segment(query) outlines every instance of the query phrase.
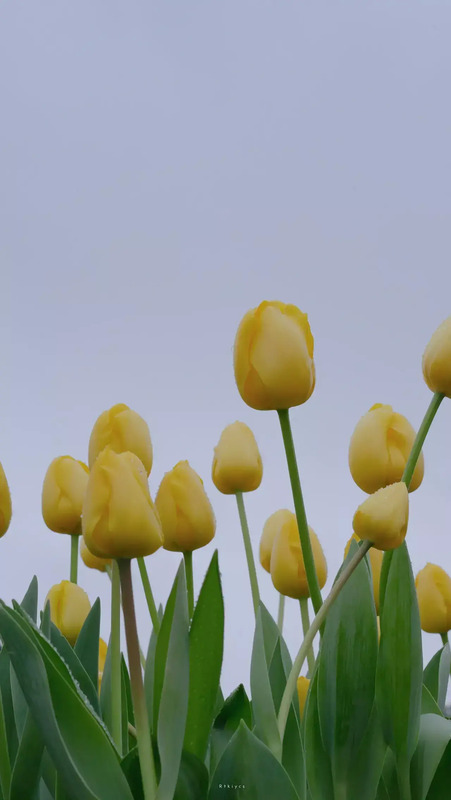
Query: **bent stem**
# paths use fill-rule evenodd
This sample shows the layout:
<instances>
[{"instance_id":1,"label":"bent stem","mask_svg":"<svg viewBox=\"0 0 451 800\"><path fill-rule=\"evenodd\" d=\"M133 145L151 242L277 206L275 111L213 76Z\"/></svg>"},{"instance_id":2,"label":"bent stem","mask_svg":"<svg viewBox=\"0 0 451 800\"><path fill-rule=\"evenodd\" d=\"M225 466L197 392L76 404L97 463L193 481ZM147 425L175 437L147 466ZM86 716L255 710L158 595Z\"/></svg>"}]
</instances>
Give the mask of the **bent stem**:
<instances>
[{"instance_id":1,"label":"bent stem","mask_svg":"<svg viewBox=\"0 0 451 800\"><path fill-rule=\"evenodd\" d=\"M307 634L310 627L309 613L308 608L308 598L301 598L299 602L300 606L302 623L304 638L305 638ZM308 677L311 678L313 674L313 672L315 665L315 658L313 650L313 647L310 647L307 654L308 668Z\"/></svg>"},{"instance_id":2,"label":"bent stem","mask_svg":"<svg viewBox=\"0 0 451 800\"><path fill-rule=\"evenodd\" d=\"M145 698L140 659L140 655L133 594L130 559L118 559L122 595L124 620L126 635L131 686L137 738L138 751L143 787L144 800L156 800L157 785L153 753L150 735L149 723Z\"/></svg>"},{"instance_id":3,"label":"bent stem","mask_svg":"<svg viewBox=\"0 0 451 800\"><path fill-rule=\"evenodd\" d=\"M314 619L303 641L296 657L293 663L285 688L280 706L278 718L278 726L281 740L283 741L284 734L290 706L296 687L296 682L305 659L312 644L315 636L323 623L329 609L332 605L343 587L353 572L373 544L368 541L364 541L359 547L355 554L343 569L341 573L336 580L331 590Z\"/></svg>"},{"instance_id":4,"label":"bent stem","mask_svg":"<svg viewBox=\"0 0 451 800\"><path fill-rule=\"evenodd\" d=\"M255 617L256 617L260 601L257 576L247 520L242 491L236 491L236 498L243 538L248 568Z\"/></svg>"},{"instance_id":5,"label":"bent stem","mask_svg":"<svg viewBox=\"0 0 451 800\"><path fill-rule=\"evenodd\" d=\"M183 553L185 566L185 570L187 590L188 607L189 619L191 621L193 615L194 607L194 591L193 576L192 555L192 551L187 551Z\"/></svg>"},{"instance_id":6,"label":"bent stem","mask_svg":"<svg viewBox=\"0 0 451 800\"><path fill-rule=\"evenodd\" d=\"M282 635L284 616L285 601L285 597L283 594L279 594L279 600L278 615L277 624L280 632Z\"/></svg>"},{"instance_id":7,"label":"bent stem","mask_svg":"<svg viewBox=\"0 0 451 800\"><path fill-rule=\"evenodd\" d=\"M444 397L443 394L436 392L433 397L427 409L420 427L415 438L402 478L408 489L411 482L415 468L423 446L424 442L433 420Z\"/></svg>"},{"instance_id":8,"label":"bent stem","mask_svg":"<svg viewBox=\"0 0 451 800\"><path fill-rule=\"evenodd\" d=\"M279 409L278 413L285 450L299 534L302 552L310 595L315 613L318 614L322 604L322 599L315 567L302 492L294 445L288 409Z\"/></svg>"},{"instance_id":9,"label":"bent stem","mask_svg":"<svg viewBox=\"0 0 451 800\"><path fill-rule=\"evenodd\" d=\"M147 604L155 633L158 634L160 627L160 623L151 587L145 562L143 557L139 557L137 560Z\"/></svg>"},{"instance_id":10,"label":"bent stem","mask_svg":"<svg viewBox=\"0 0 451 800\"><path fill-rule=\"evenodd\" d=\"M122 755L122 726L121 703L121 663L120 640L120 624L121 592L119 570L117 562L113 561L112 568L111 593L111 706L112 736L114 742L120 754Z\"/></svg>"},{"instance_id":11,"label":"bent stem","mask_svg":"<svg viewBox=\"0 0 451 800\"><path fill-rule=\"evenodd\" d=\"M78 574L78 559L79 541L79 537L80 533L75 533L71 535L70 569L70 582L77 584Z\"/></svg>"}]
</instances>

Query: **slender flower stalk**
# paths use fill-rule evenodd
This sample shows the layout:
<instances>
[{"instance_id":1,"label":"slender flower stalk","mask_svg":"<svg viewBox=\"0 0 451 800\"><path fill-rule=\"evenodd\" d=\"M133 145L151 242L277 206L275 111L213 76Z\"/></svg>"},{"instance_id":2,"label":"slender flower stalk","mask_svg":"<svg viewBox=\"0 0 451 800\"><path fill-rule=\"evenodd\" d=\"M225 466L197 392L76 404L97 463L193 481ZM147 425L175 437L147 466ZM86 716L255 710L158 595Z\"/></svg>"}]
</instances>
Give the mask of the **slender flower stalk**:
<instances>
[{"instance_id":1,"label":"slender flower stalk","mask_svg":"<svg viewBox=\"0 0 451 800\"><path fill-rule=\"evenodd\" d=\"M70 536L71 542L70 567L70 581L76 584L78 579L78 563L79 541L79 536L81 531L77 532L79 533L75 533Z\"/></svg>"},{"instance_id":2,"label":"slender flower stalk","mask_svg":"<svg viewBox=\"0 0 451 800\"><path fill-rule=\"evenodd\" d=\"M194 607L194 587L193 576L192 555L192 551L186 551L183 553L184 559L185 569L187 589L188 607L189 619L191 620L193 615Z\"/></svg>"},{"instance_id":3,"label":"slender flower stalk","mask_svg":"<svg viewBox=\"0 0 451 800\"><path fill-rule=\"evenodd\" d=\"M146 663L146 658L140 646L140 658L143 669L145 669ZM112 568L109 564L105 566L105 571L108 576L110 580L111 583L112 581ZM122 596L120 599L121 609L122 607Z\"/></svg>"},{"instance_id":4,"label":"slender flower stalk","mask_svg":"<svg viewBox=\"0 0 451 800\"><path fill-rule=\"evenodd\" d=\"M278 718L278 724L281 741L283 739L290 706L296 687L296 683L302 667L315 636L325 619L328 611L336 599L342 588L360 562L371 547L371 542L365 540L359 547L356 553L347 564L335 582L331 590L314 619L303 641L290 671L282 698Z\"/></svg>"},{"instance_id":5,"label":"slender flower stalk","mask_svg":"<svg viewBox=\"0 0 451 800\"><path fill-rule=\"evenodd\" d=\"M260 599L255 563L249 531L243 496L242 492L238 491L235 493L243 538L248 568L255 618L257 615Z\"/></svg>"},{"instance_id":6,"label":"slender flower stalk","mask_svg":"<svg viewBox=\"0 0 451 800\"><path fill-rule=\"evenodd\" d=\"M279 409L278 413L285 450L294 503L296 517L299 531L299 535L310 595L315 613L318 614L322 604L322 599L314 562L301 486L294 445L288 409Z\"/></svg>"},{"instance_id":7,"label":"slender flower stalk","mask_svg":"<svg viewBox=\"0 0 451 800\"><path fill-rule=\"evenodd\" d=\"M409 487L422 447L433 420L444 397L442 393L435 392L429 405L417 434L403 474L402 479L406 484Z\"/></svg>"},{"instance_id":8,"label":"slender flower stalk","mask_svg":"<svg viewBox=\"0 0 451 800\"><path fill-rule=\"evenodd\" d=\"M130 559L118 559L123 605L124 622L126 635L131 686L139 758L143 787L144 800L156 800L157 790L157 783L147 710L145 698L142 673L140 661L140 654L133 594Z\"/></svg>"},{"instance_id":9,"label":"slender flower stalk","mask_svg":"<svg viewBox=\"0 0 451 800\"><path fill-rule=\"evenodd\" d=\"M306 637L310 627L309 613L308 608L308 598L301 598L299 602L300 606L302 623L304 637ZM315 658L314 654L313 647L310 647L307 654L308 670L308 677L311 678L312 677L315 665Z\"/></svg>"},{"instance_id":10,"label":"slender flower stalk","mask_svg":"<svg viewBox=\"0 0 451 800\"><path fill-rule=\"evenodd\" d=\"M121 708L121 662L120 639L120 624L121 592L119 570L117 562L113 560L112 569L111 598L111 703L112 725L112 737L120 754L122 755L122 731Z\"/></svg>"},{"instance_id":11,"label":"slender flower stalk","mask_svg":"<svg viewBox=\"0 0 451 800\"><path fill-rule=\"evenodd\" d=\"M157 610L152 591L145 562L144 557L139 557L137 560L142 582L148 608L152 622L152 624L156 634L158 634L160 627L160 623Z\"/></svg>"},{"instance_id":12,"label":"slender flower stalk","mask_svg":"<svg viewBox=\"0 0 451 800\"><path fill-rule=\"evenodd\" d=\"M448 644L449 644L448 634L446 633L442 633L440 634L443 645L445 646Z\"/></svg>"},{"instance_id":13,"label":"slender flower stalk","mask_svg":"<svg viewBox=\"0 0 451 800\"><path fill-rule=\"evenodd\" d=\"M285 596L281 594L279 594L279 598L278 617L277 622L280 633L282 634L283 628L284 615L285 601Z\"/></svg>"}]
</instances>

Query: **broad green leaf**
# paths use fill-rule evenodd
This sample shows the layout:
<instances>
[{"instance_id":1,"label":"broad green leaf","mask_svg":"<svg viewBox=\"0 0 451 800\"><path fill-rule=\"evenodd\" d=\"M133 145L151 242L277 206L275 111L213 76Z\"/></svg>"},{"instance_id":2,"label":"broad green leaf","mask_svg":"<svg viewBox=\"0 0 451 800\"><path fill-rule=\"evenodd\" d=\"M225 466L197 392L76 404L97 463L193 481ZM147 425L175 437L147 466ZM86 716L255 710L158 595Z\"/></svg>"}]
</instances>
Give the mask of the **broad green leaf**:
<instances>
[{"instance_id":1,"label":"broad green leaf","mask_svg":"<svg viewBox=\"0 0 451 800\"><path fill-rule=\"evenodd\" d=\"M204 763L191 753L183 750L177 783L173 800L206 800L208 791L209 775Z\"/></svg>"},{"instance_id":2,"label":"broad green leaf","mask_svg":"<svg viewBox=\"0 0 451 800\"><path fill-rule=\"evenodd\" d=\"M0 693L0 796L1 800L9 797L9 791L11 776L11 767L9 753L7 736L5 720L3 710L2 699Z\"/></svg>"},{"instance_id":3,"label":"broad green leaf","mask_svg":"<svg viewBox=\"0 0 451 800\"><path fill-rule=\"evenodd\" d=\"M269 674L265 649L262 616L262 609L261 604L257 614L251 662L251 671L250 680L253 712L257 734L276 756L277 758L281 757L282 745L278 728L276 712L269 678Z\"/></svg>"},{"instance_id":4,"label":"broad green leaf","mask_svg":"<svg viewBox=\"0 0 451 800\"><path fill-rule=\"evenodd\" d=\"M144 672L144 689L149 720L153 723L153 700L154 678L155 656L157 640L157 633L153 627L151 634L148 647ZM162 605L160 605L158 612L158 616L161 624L161 622L163 615Z\"/></svg>"},{"instance_id":5,"label":"broad green leaf","mask_svg":"<svg viewBox=\"0 0 451 800\"><path fill-rule=\"evenodd\" d=\"M267 609L263 602L260 602L259 607L261 618L265 656L268 667L273 656L274 651L277 642L280 638L280 633L277 624Z\"/></svg>"},{"instance_id":6,"label":"broad green leaf","mask_svg":"<svg viewBox=\"0 0 451 800\"><path fill-rule=\"evenodd\" d=\"M299 717L299 704L297 690L293 697L287 720L282 746L282 763L289 775L298 793L305 792L305 776ZM269 679L276 713L279 712L281 701L289 673L284 664L282 654L282 641L279 636L276 643L269 668Z\"/></svg>"},{"instance_id":7,"label":"broad green leaf","mask_svg":"<svg viewBox=\"0 0 451 800\"><path fill-rule=\"evenodd\" d=\"M107 728L110 732L111 735L113 729L112 720L112 708L111 706L112 696L111 651L111 636L110 638L107 650L102 678L100 689L99 699L100 711L102 719Z\"/></svg>"},{"instance_id":8,"label":"broad green leaf","mask_svg":"<svg viewBox=\"0 0 451 800\"><path fill-rule=\"evenodd\" d=\"M89 702L96 712L99 713L99 702L97 689L97 685L94 685L80 660L76 652L52 621L50 624L50 641L58 652L62 660L66 665L73 678L77 683L80 689L87 698Z\"/></svg>"},{"instance_id":9,"label":"broad green leaf","mask_svg":"<svg viewBox=\"0 0 451 800\"><path fill-rule=\"evenodd\" d=\"M428 688L423 684L422 689L421 712L422 715L427 714L436 714L440 716L444 716Z\"/></svg>"},{"instance_id":10,"label":"broad green leaf","mask_svg":"<svg viewBox=\"0 0 451 800\"><path fill-rule=\"evenodd\" d=\"M324 747L321 734L318 710L318 668L316 668L310 683L303 718L303 737L305 757L305 767L309 791L313 800L323 800L334 797L334 791L330 759Z\"/></svg>"},{"instance_id":11,"label":"broad green leaf","mask_svg":"<svg viewBox=\"0 0 451 800\"><path fill-rule=\"evenodd\" d=\"M93 685L97 694L99 658L100 617L101 613L100 599L97 598L90 611L76 640L74 650L78 658L83 666Z\"/></svg>"},{"instance_id":12,"label":"broad green leaf","mask_svg":"<svg viewBox=\"0 0 451 800\"><path fill-rule=\"evenodd\" d=\"M361 800L374 800L376 796L378 787L381 782L381 778L387 747L382 732L380 721L377 715L377 710L374 704L368 725L361 743L356 754L355 761L349 777L349 797Z\"/></svg>"},{"instance_id":13,"label":"broad green leaf","mask_svg":"<svg viewBox=\"0 0 451 800\"><path fill-rule=\"evenodd\" d=\"M450 672L451 661L450 648L448 643L444 647L440 648L430 661L426 667L423 674L423 682L437 703L442 712L444 712Z\"/></svg>"},{"instance_id":14,"label":"broad green leaf","mask_svg":"<svg viewBox=\"0 0 451 800\"><path fill-rule=\"evenodd\" d=\"M58 770L60 778L66 791L81 800L133 800L120 766L118 755L99 720L89 709L79 694L63 661L50 644L17 612L0 603L0 632L34 720L41 734L47 749Z\"/></svg>"},{"instance_id":15,"label":"broad green leaf","mask_svg":"<svg viewBox=\"0 0 451 800\"><path fill-rule=\"evenodd\" d=\"M175 600L166 658L164 678L159 706L157 737L161 768L161 774L158 790L158 800L173 800L173 797L180 765L188 707L189 675L189 619L187 603L187 593L184 566L182 562L177 573Z\"/></svg>"},{"instance_id":16,"label":"broad green leaf","mask_svg":"<svg viewBox=\"0 0 451 800\"><path fill-rule=\"evenodd\" d=\"M41 734L36 725L30 712L28 712L26 721L12 773L9 800L24 800L24 798L33 797L37 790L40 779L42 755L43 755L44 745Z\"/></svg>"},{"instance_id":17,"label":"broad green leaf","mask_svg":"<svg viewBox=\"0 0 451 800\"><path fill-rule=\"evenodd\" d=\"M429 790L444 753L451 740L451 721L435 714L425 714L421 718L418 744L411 763L411 778L412 800L424 800L429 797ZM448 792L450 778L448 773ZM444 800L447 795L443 795Z\"/></svg>"},{"instance_id":18,"label":"broad green leaf","mask_svg":"<svg viewBox=\"0 0 451 800\"><path fill-rule=\"evenodd\" d=\"M134 800L145 800L144 796L139 758L138 750L137 746L134 746L121 761L121 767L127 779L128 783L133 795Z\"/></svg>"},{"instance_id":19,"label":"broad green leaf","mask_svg":"<svg viewBox=\"0 0 451 800\"><path fill-rule=\"evenodd\" d=\"M164 679L168 649L176 596L178 577L178 571L172 587L167 601L156 643L153 677L152 707L153 715L151 723L152 731L156 733L158 726L159 708Z\"/></svg>"},{"instance_id":20,"label":"broad green leaf","mask_svg":"<svg viewBox=\"0 0 451 800\"><path fill-rule=\"evenodd\" d=\"M124 656L121 653L121 683L122 699L123 721L123 735L122 740L125 744L128 740L129 747L126 749L132 749L136 744L136 738L128 733L128 724L135 726L134 712L133 707L130 678Z\"/></svg>"},{"instance_id":21,"label":"broad green leaf","mask_svg":"<svg viewBox=\"0 0 451 800\"><path fill-rule=\"evenodd\" d=\"M14 713L16 730L19 741L22 736L28 712L28 706L13 667L11 662L10 669L10 674L11 694Z\"/></svg>"},{"instance_id":22,"label":"broad green leaf","mask_svg":"<svg viewBox=\"0 0 451 800\"><path fill-rule=\"evenodd\" d=\"M15 720L11 689L10 669L11 670L9 655L4 647L0 653L0 704L2 705L6 736L8 745L9 759L10 763L13 763L18 747L18 739Z\"/></svg>"},{"instance_id":23,"label":"broad green leaf","mask_svg":"<svg viewBox=\"0 0 451 800\"><path fill-rule=\"evenodd\" d=\"M242 719L250 729L252 726L252 716L251 705L243 685L241 683L227 698L224 703L214 722L210 743L211 747L210 752L210 772L213 773L222 754L231 738L239 726Z\"/></svg>"},{"instance_id":24,"label":"broad green leaf","mask_svg":"<svg viewBox=\"0 0 451 800\"><path fill-rule=\"evenodd\" d=\"M199 594L194 613L189 634L189 698L184 745L184 749L194 754L202 761L204 760L209 736L213 722L215 705L218 693L223 654L224 622L224 607L218 563L218 554L215 550Z\"/></svg>"},{"instance_id":25,"label":"broad green leaf","mask_svg":"<svg viewBox=\"0 0 451 800\"><path fill-rule=\"evenodd\" d=\"M421 703L422 683L422 651L420 621L415 587L409 555L405 542L393 552L388 573L386 578L385 595L381 619L381 631L376 681L376 701L386 742L392 749L399 764L406 764L412 756L418 739Z\"/></svg>"},{"instance_id":26,"label":"broad green leaf","mask_svg":"<svg viewBox=\"0 0 451 800\"><path fill-rule=\"evenodd\" d=\"M226 748L215 771L211 783L208 800L223 800L228 795L239 800L298 800L298 796L288 775L280 763L262 741L257 738L247 727L242 721Z\"/></svg>"},{"instance_id":27,"label":"broad green leaf","mask_svg":"<svg viewBox=\"0 0 451 800\"><path fill-rule=\"evenodd\" d=\"M449 797L451 768L451 743L449 743L444 752L433 778L426 800L442 800Z\"/></svg>"},{"instance_id":28,"label":"broad green leaf","mask_svg":"<svg viewBox=\"0 0 451 800\"><path fill-rule=\"evenodd\" d=\"M20 604L21 608L30 616L34 623L36 623L37 619L38 591L38 584L37 577L33 576L26 593Z\"/></svg>"}]
</instances>

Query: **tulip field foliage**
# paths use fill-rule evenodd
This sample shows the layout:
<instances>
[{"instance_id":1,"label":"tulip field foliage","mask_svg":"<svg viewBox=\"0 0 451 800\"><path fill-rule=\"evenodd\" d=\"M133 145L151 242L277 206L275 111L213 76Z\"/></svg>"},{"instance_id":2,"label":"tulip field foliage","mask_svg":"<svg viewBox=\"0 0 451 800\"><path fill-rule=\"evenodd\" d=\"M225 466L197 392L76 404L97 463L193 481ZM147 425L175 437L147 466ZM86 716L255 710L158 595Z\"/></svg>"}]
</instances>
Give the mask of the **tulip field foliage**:
<instances>
[{"instance_id":1,"label":"tulip field foliage","mask_svg":"<svg viewBox=\"0 0 451 800\"><path fill-rule=\"evenodd\" d=\"M257 613L250 669L250 695L242 683L226 698L221 691L224 627L224 608L218 557L214 554L197 597L191 622L188 611L185 568L182 561L165 605L158 610L160 629L151 633L144 664L144 688L158 788L157 800L223 800L228 797L259 800L445 800L451 796L451 720L445 716L445 702L451 663L449 645L440 648L423 671L418 609L408 550L404 544L384 559L379 639L369 558L365 556L344 586L327 614L302 716L296 693L291 699L284 728L280 726L279 714L293 659L275 621L261 602ZM110 646L107 652L100 688L98 677L100 602L95 602L73 647L51 621L48 606L39 612L37 579L33 578L22 603L0 604L0 800L142 800L144 796L127 659L121 658L121 746L113 742L111 695L112 671ZM360 546L352 541L343 569Z\"/></svg>"}]
</instances>

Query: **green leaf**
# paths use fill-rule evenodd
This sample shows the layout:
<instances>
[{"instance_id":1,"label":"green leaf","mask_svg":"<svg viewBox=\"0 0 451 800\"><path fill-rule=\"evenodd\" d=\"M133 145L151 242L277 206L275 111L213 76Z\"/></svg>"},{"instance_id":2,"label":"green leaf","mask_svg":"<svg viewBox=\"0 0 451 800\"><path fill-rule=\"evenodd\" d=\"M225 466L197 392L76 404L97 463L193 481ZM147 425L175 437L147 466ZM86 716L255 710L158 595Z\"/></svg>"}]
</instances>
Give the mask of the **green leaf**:
<instances>
[{"instance_id":1,"label":"green leaf","mask_svg":"<svg viewBox=\"0 0 451 800\"><path fill-rule=\"evenodd\" d=\"M451 661L450 648L448 643L444 647L440 648L430 661L426 667L423 674L423 683L428 689L443 713L445 709L446 698L450 672Z\"/></svg>"},{"instance_id":2,"label":"green leaf","mask_svg":"<svg viewBox=\"0 0 451 800\"><path fill-rule=\"evenodd\" d=\"M24 800L24 798L32 797L37 789L40 779L41 767L41 763L44 747L42 736L36 725L30 712L28 712L24 729L15 761L12 773L9 800Z\"/></svg>"},{"instance_id":3,"label":"green leaf","mask_svg":"<svg viewBox=\"0 0 451 800\"><path fill-rule=\"evenodd\" d=\"M130 678L124 656L121 653L121 683L122 701L121 701L123 720L123 735L122 739L123 743L129 742L129 749L133 748L136 744L136 738L128 733L128 724L135 726L134 712L133 707Z\"/></svg>"},{"instance_id":4,"label":"green leaf","mask_svg":"<svg viewBox=\"0 0 451 800\"><path fill-rule=\"evenodd\" d=\"M77 682L80 689L87 698L89 702L96 712L99 713L99 702L97 688L92 682L77 654L66 638L52 622L50 624L50 641L58 652L62 660L67 666L74 680Z\"/></svg>"},{"instance_id":5,"label":"green leaf","mask_svg":"<svg viewBox=\"0 0 451 800\"><path fill-rule=\"evenodd\" d=\"M0 601L0 632L34 720L41 734L47 749L58 770L61 781L68 794L80 800L133 800L128 785L119 765L119 758L100 721L89 709L79 694L63 661L49 643L19 613L8 608Z\"/></svg>"},{"instance_id":6,"label":"green leaf","mask_svg":"<svg viewBox=\"0 0 451 800\"><path fill-rule=\"evenodd\" d=\"M449 797L450 780L451 770L451 743L449 743L444 752L434 776L427 796L427 800L442 800Z\"/></svg>"},{"instance_id":7,"label":"green leaf","mask_svg":"<svg viewBox=\"0 0 451 800\"><path fill-rule=\"evenodd\" d=\"M158 800L173 800L173 797L180 765L188 707L189 675L189 619L187 603L187 593L184 566L181 562L177 575L175 600L166 658L164 678L159 706L159 712L157 732L158 747L161 766L161 774L158 790Z\"/></svg>"},{"instance_id":8,"label":"green leaf","mask_svg":"<svg viewBox=\"0 0 451 800\"><path fill-rule=\"evenodd\" d=\"M218 552L215 550L199 594L194 613L189 634L189 698L184 745L184 749L194 754L203 762L205 756L209 735L213 724L214 712L219 686L223 655L224 621L224 607L218 563Z\"/></svg>"},{"instance_id":9,"label":"green leaf","mask_svg":"<svg viewBox=\"0 0 451 800\"><path fill-rule=\"evenodd\" d=\"M451 721L434 714L425 714L421 718L418 744L412 760L411 771L412 800L425 800L426 796L429 800L429 790L444 754L451 740ZM448 773L447 794L437 795L437 799L444 800L449 794L449 771Z\"/></svg>"},{"instance_id":10,"label":"green leaf","mask_svg":"<svg viewBox=\"0 0 451 800\"><path fill-rule=\"evenodd\" d=\"M262 617L262 609L260 605L257 615L251 662L251 672L250 679L253 713L256 726L256 732L259 736L276 756L277 758L281 757L282 749L275 708L269 676L265 647Z\"/></svg>"},{"instance_id":11,"label":"green leaf","mask_svg":"<svg viewBox=\"0 0 451 800\"><path fill-rule=\"evenodd\" d=\"M368 725L360 745L357 751L355 761L349 777L349 797L361 800L374 800L380 783L387 747L383 735L375 704L374 704Z\"/></svg>"},{"instance_id":12,"label":"green leaf","mask_svg":"<svg viewBox=\"0 0 451 800\"><path fill-rule=\"evenodd\" d=\"M324 800L334 797L334 791L330 759L324 747L321 734L318 710L318 668L316 668L310 683L303 718L303 736L305 756L305 764L308 786L312 800Z\"/></svg>"},{"instance_id":13,"label":"green leaf","mask_svg":"<svg viewBox=\"0 0 451 800\"><path fill-rule=\"evenodd\" d=\"M422 654L420 620L413 574L407 549L405 542L394 551L386 579L385 596L381 619L381 631L376 681L376 700L386 743L392 748L399 765L408 763L414 752L418 738L421 704L422 682Z\"/></svg>"},{"instance_id":14,"label":"green leaf","mask_svg":"<svg viewBox=\"0 0 451 800\"><path fill-rule=\"evenodd\" d=\"M430 714L428 713L436 714L440 716L444 716L440 709L433 697L428 688L423 684L422 689L421 714Z\"/></svg>"},{"instance_id":15,"label":"green leaf","mask_svg":"<svg viewBox=\"0 0 451 800\"><path fill-rule=\"evenodd\" d=\"M153 700L154 680L155 658L157 639L157 633L153 627L149 641L144 672L144 689L149 720L153 723ZM161 604L158 611L158 616L161 624L161 622L163 615Z\"/></svg>"},{"instance_id":16,"label":"green leaf","mask_svg":"<svg viewBox=\"0 0 451 800\"><path fill-rule=\"evenodd\" d=\"M183 750L177 783L173 800L206 800L208 791L208 772L204 763L191 753Z\"/></svg>"},{"instance_id":17,"label":"green leaf","mask_svg":"<svg viewBox=\"0 0 451 800\"><path fill-rule=\"evenodd\" d=\"M112 736L113 725L112 724L112 687L111 660L111 636L110 638L107 650L102 678L100 690L100 695L99 699L101 718Z\"/></svg>"},{"instance_id":18,"label":"green leaf","mask_svg":"<svg viewBox=\"0 0 451 800\"><path fill-rule=\"evenodd\" d=\"M169 641L174 611L179 571L177 573L167 601L156 643L153 676L152 708L153 714L152 731L156 732L158 728L159 709L164 679Z\"/></svg>"},{"instance_id":19,"label":"green leaf","mask_svg":"<svg viewBox=\"0 0 451 800\"><path fill-rule=\"evenodd\" d=\"M97 693L99 665L99 650L100 620L101 610L99 597L97 598L90 611L76 640L74 650L79 660L83 666L93 685Z\"/></svg>"},{"instance_id":20,"label":"green leaf","mask_svg":"<svg viewBox=\"0 0 451 800\"><path fill-rule=\"evenodd\" d=\"M210 761L210 772L213 773L218 763L221 756L240 723L242 719L250 729L252 726L252 714L251 705L243 685L241 683L226 699L221 709L214 722L211 738Z\"/></svg>"},{"instance_id":21,"label":"green leaf","mask_svg":"<svg viewBox=\"0 0 451 800\"><path fill-rule=\"evenodd\" d=\"M223 800L227 795L237 800L298 800L298 796L288 775L282 766L265 744L261 741L242 722L230 741L223 754L212 778L208 800Z\"/></svg>"},{"instance_id":22,"label":"green leaf","mask_svg":"<svg viewBox=\"0 0 451 800\"><path fill-rule=\"evenodd\" d=\"M3 713L6 737L8 747L10 763L13 763L18 747L18 739L15 720L11 689L10 671L11 669L9 655L4 647L0 653L0 702L3 708Z\"/></svg>"},{"instance_id":23,"label":"green leaf","mask_svg":"<svg viewBox=\"0 0 451 800\"><path fill-rule=\"evenodd\" d=\"M38 591L38 584L37 577L33 576L26 593L20 604L21 608L30 616L34 623L36 623L37 619Z\"/></svg>"}]
</instances>

